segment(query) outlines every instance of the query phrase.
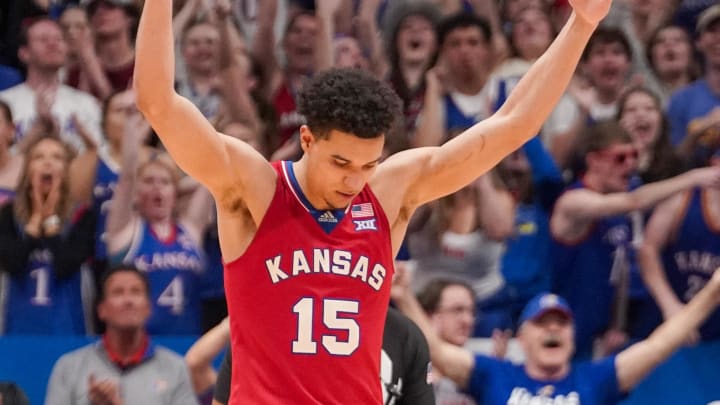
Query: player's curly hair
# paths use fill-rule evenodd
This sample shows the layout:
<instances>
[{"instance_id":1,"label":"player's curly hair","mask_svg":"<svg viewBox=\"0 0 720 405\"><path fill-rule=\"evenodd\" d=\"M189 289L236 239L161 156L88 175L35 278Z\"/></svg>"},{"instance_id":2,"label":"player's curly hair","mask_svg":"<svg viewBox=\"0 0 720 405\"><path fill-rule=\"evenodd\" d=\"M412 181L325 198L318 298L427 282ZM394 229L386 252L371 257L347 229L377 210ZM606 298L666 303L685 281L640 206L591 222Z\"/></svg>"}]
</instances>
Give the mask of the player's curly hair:
<instances>
[{"instance_id":1,"label":"player's curly hair","mask_svg":"<svg viewBox=\"0 0 720 405\"><path fill-rule=\"evenodd\" d=\"M337 130L355 135L361 138L373 138L386 134L401 116L401 101L395 92L385 83L370 74L359 69L346 68L342 69L331 69L319 74L305 84L299 96L298 108L300 113L305 116L307 124L317 138L326 138L332 130Z\"/></svg>"}]
</instances>

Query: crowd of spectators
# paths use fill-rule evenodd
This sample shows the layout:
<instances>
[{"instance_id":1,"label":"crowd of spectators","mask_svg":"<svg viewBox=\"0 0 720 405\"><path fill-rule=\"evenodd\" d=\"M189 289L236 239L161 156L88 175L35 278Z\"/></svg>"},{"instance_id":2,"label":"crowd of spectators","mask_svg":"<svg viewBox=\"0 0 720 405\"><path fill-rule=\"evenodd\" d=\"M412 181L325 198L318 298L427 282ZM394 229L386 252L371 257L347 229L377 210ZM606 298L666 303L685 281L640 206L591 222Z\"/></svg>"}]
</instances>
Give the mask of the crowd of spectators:
<instances>
[{"instance_id":1,"label":"crowd of spectators","mask_svg":"<svg viewBox=\"0 0 720 405\"><path fill-rule=\"evenodd\" d=\"M413 218L399 260L414 273L412 287L443 340L461 347L469 337L509 336L520 328L522 308L537 294L549 290L565 298L574 313L576 361L611 355L646 337L664 320L679 312L711 278L720 261L720 6L713 0L615 0L610 13L590 39L570 86L536 137L465 189L419 209ZM0 5L0 334L111 335L107 314L98 314L96 300L109 295L101 281L109 269L127 265L145 274L150 307L144 331L152 335L201 335L227 316L213 202L209 193L178 169L136 107L133 89L134 38L143 0L5 0ZM317 72L335 67L365 69L389 82L403 101L403 115L386 138L386 156L411 148L439 145L498 110L522 75L547 48L572 11L566 0L175 0L173 27L176 43L176 91L197 106L218 131L250 143L269 160L293 160L301 154L297 133L304 120L294 99L306 80ZM720 339L720 310L692 335L697 342ZM440 384L440 394L453 399L453 387Z\"/></svg>"}]
</instances>

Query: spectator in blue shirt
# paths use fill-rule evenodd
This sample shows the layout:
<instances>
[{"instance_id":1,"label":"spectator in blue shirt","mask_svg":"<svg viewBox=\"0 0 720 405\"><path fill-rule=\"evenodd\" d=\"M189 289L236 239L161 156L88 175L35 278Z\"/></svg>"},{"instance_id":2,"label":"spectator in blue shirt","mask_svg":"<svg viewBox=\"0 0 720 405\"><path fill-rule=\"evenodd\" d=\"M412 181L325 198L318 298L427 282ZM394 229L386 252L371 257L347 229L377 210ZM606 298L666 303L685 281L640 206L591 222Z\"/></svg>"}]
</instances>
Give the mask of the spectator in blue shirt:
<instances>
[{"instance_id":1,"label":"spectator in blue shirt","mask_svg":"<svg viewBox=\"0 0 720 405\"><path fill-rule=\"evenodd\" d=\"M565 300L558 296L546 293L540 294L528 303L521 317L521 324L517 337L526 357L524 365L515 365L506 361L494 359L442 341L434 331L426 315L408 288L408 274L400 269L394 282L392 295L398 307L420 327L428 340L433 365L442 375L451 379L485 405L534 403L573 404L614 404L684 343L690 331L696 328L720 304L720 269L715 271L710 281L688 304L654 331L648 338L633 345L616 355L594 362L570 363L574 348L574 331L573 314Z\"/></svg>"},{"instance_id":2,"label":"spectator in blue shirt","mask_svg":"<svg viewBox=\"0 0 720 405\"><path fill-rule=\"evenodd\" d=\"M19 71L11 67L3 65L0 65L0 91L4 90L19 84L22 83L23 79Z\"/></svg>"},{"instance_id":3,"label":"spectator in blue shirt","mask_svg":"<svg viewBox=\"0 0 720 405\"><path fill-rule=\"evenodd\" d=\"M684 154L686 159L698 166L705 162L717 145L720 138L720 53L716 44L720 41L720 4L716 4L703 12L698 19L696 30L698 34L696 42L697 50L703 55L704 65L704 74L700 79L681 89L672 96L669 103L667 113L671 129L671 140Z\"/></svg>"}]
</instances>

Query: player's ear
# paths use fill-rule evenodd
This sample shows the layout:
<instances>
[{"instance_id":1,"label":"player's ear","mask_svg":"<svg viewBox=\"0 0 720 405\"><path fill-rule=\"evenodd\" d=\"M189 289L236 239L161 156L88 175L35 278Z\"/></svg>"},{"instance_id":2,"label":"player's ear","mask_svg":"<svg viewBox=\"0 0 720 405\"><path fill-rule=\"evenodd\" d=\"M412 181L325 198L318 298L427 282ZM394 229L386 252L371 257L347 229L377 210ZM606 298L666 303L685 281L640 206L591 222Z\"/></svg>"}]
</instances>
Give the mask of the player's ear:
<instances>
[{"instance_id":1,"label":"player's ear","mask_svg":"<svg viewBox=\"0 0 720 405\"><path fill-rule=\"evenodd\" d=\"M300 144L303 152L307 152L312 144L316 139L314 135L310 129L307 125L302 125L300 128Z\"/></svg>"}]
</instances>

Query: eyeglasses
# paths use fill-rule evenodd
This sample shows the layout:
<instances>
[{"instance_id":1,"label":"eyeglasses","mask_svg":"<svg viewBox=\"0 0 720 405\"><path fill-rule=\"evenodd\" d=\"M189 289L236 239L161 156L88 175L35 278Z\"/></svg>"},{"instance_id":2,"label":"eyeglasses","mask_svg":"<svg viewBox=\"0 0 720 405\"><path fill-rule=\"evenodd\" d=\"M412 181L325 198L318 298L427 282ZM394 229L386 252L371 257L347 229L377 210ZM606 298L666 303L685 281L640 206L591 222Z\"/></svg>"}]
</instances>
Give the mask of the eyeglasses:
<instances>
[{"instance_id":1,"label":"eyeglasses","mask_svg":"<svg viewBox=\"0 0 720 405\"><path fill-rule=\"evenodd\" d=\"M610 157L614 164L619 165L623 165L629 160L633 161L637 160L639 155L637 150L633 148L629 150L613 151L608 150L598 151L598 154Z\"/></svg>"},{"instance_id":2,"label":"eyeglasses","mask_svg":"<svg viewBox=\"0 0 720 405\"><path fill-rule=\"evenodd\" d=\"M435 311L438 313L446 313L454 317L458 317L462 315L468 315L472 318L475 319L476 316L474 307L463 306L457 305L459 306L452 306L444 308L439 308Z\"/></svg>"}]
</instances>

